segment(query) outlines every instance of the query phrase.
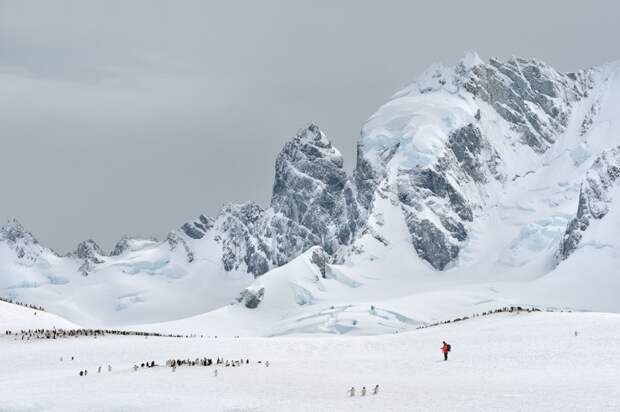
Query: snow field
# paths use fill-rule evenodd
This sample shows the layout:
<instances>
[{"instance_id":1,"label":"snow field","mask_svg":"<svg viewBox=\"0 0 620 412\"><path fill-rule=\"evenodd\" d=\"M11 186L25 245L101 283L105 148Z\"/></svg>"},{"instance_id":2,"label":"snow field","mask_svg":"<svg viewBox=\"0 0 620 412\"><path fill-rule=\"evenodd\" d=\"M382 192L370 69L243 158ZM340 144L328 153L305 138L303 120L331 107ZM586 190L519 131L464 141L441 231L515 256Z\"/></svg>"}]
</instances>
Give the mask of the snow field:
<instances>
[{"instance_id":1,"label":"snow field","mask_svg":"<svg viewBox=\"0 0 620 412\"><path fill-rule=\"evenodd\" d=\"M188 339L124 337L85 338L21 343L5 336L0 336L0 375L1 411L198 411L456 411L502 410L521 411L604 411L620 409L620 388L617 384L620 362L615 354L620 350L620 315L594 313L522 313L497 315L395 335L364 337L313 337ZM249 358L252 363L238 368L217 367L219 376L213 377L214 367L180 367L174 372L164 367L131 371L132 364L153 360L162 365L168 358L204 357ZM441 340L449 342L453 348L449 362L441 361ZM359 396L362 385L367 387L369 396L349 398L346 391L354 385ZM382 386L378 396L369 395L375 384ZM88 369L88 377L78 377L78 371ZM269 360L272 365L256 364L258 360ZM107 364L113 365L112 374L106 371ZM96 371L99 364L104 368L100 375Z\"/></svg>"}]
</instances>

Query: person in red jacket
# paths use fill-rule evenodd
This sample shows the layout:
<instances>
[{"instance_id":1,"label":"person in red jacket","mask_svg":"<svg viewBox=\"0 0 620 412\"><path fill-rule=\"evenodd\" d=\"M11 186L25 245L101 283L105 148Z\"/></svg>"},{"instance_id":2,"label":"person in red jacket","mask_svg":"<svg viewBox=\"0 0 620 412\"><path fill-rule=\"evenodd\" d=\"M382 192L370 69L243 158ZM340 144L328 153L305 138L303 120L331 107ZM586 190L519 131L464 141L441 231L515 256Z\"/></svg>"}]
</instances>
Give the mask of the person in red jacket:
<instances>
[{"instance_id":1,"label":"person in red jacket","mask_svg":"<svg viewBox=\"0 0 620 412\"><path fill-rule=\"evenodd\" d=\"M448 359L448 353L450 350L450 345L443 341L443 345L441 349L444 355L444 360L447 361Z\"/></svg>"}]
</instances>

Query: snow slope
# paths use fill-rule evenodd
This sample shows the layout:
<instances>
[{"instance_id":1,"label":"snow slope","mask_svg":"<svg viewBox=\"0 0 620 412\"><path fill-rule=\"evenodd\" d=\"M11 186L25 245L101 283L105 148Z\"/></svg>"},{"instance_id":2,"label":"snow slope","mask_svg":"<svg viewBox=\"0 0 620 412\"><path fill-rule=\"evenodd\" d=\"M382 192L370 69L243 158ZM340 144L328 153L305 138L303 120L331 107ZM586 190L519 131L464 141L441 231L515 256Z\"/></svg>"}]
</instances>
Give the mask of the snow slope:
<instances>
[{"instance_id":1,"label":"snow slope","mask_svg":"<svg viewBox=\"0 0 620 412\"><path fill-rule=\"evenodd\" d=\"M15 331L31 329L74 329L79 327L77 325L62 318L56 315L42 311L2 301L0 301L0 330L3 333L8 330Z\"/></svg>"},{"instance_id":2,"label":"snow slope","mask_svg":"<svg viewBox=\"0 0 620 412\"><path fill-rule=\"evenodd\" d=\"M170 242L133 241L130 248L115 255L99 257L99 261L86 276L81 273L79 260L71 256L62 257L41 246L34 240L29 240L26 245L35 251L30 259L26 256L15 260L12 245L8 242L0 242L0 264L2 268L0 286L7 297L29 303L39 302L47 310L72 320L79 324L88 326L113 325L180 318L213 309L229 302L230 296L251 282L252 276L238 272L227 272L218 265L213 263L209 256L210 247L203 255L204 242L196 248L196 256L191 264L187 261L186 252L182 246L172 248ZM16 221L4 226L10 228L27 238L31 236Z\"/></svg>"},{"instance_id":3,"label":"snow slope","mask_svg":"<svg viewBox=\"0 0 620 412\"><path fill-rule=\"evenodd\" d=\"M0 383L3 412L28 411L104 411L117 410L146 411L157 410L230 412L235 411L442 411L466 410L581 411L610 411L620 409L620 388L617 384L618 359L614 354L620 350L620 316L612 314L588 313L523 313L497 315L395 335L350 338L316 337L185 339L125 337L82 338L67 340L22 342L0 335ZM230 359L249 358L252 363L239 368L218 367L218 377L213 376L213 367L178 368L175 372L163 367L131 371L132 364L153 360L160 365L169 357L192 358L204 356ZM346 391L352 386L371 388L380 384L380 395L349 398ZM439 347L444 339L453 346L449 362L443 362ZM270 367L257 364L258 360L270 360ZM87 377L77 376L82 369L88 369ZM104 371L98 375L96 368L104 365ZM112 365L112 373L105 371L108 364ZM74 355L75 361L65 360Z\"/></svg>"}]
</instances>

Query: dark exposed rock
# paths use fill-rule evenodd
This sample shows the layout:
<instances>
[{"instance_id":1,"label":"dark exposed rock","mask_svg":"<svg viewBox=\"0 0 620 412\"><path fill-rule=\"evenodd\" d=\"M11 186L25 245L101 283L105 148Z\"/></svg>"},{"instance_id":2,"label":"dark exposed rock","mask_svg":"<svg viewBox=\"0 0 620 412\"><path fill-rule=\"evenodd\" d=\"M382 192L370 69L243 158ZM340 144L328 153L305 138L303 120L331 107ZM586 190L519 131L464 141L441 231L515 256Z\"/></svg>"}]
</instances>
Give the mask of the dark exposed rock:
<instances>
[{"instance_id":1,"label":"dark exposed rock","mask_svg":"<svg viewBox=\"0 0 620 412\"><path fill-rule=\"evenodd\" d=\"M418 188L425 189L429 191L437 197L447 199L454 210L462 220L473 221L473 213L467 202L463 197L447 180L445 175L430 168L417 170L409 175L413 178L409 180Z\"/></svg>"},{"instance_id":2,"label":"dark exposed rock","mask_svg":"<svg viewBox=\"0 0 620 412\"><path fill-rule=\"evenodd\" d=\"M561 73L538 61L513 58L504 63L492 58L489 64L478 65L472 68L470 76L463 84L466 90L490 104L504 119L513 124L515 129L521 133L523 142L537 152L544 152L555 140L555 136L564 131L567 124L572 104L585 96L592 83L589 73L581 72L570 75ZM534 111L533 106L539 109Z\"/></svg>"},{"instance_id":3,"label":"dark exposed rock","mask_svg":"<svg viewBox=\"0 0 620 412\"><path fill-rule=\"evenodd\" d=\"M374 198L375 192L381 180L385 179L385 166L392 158L398 149L400 145L397 143L390 147L385 147L378 155L377 161L381 164L379 168L364 155L363 144L361 141L357 147L357 161L356 168L354 172L354 180L356 187L358 203L367 214L372 207L372 202Z\"/></svg>"},{"instance_id":4,"label":"dark exposed rock","mask_svg":"<svg viewBox=\"0 0 620 412\"><path fill-rule=\"evenodd\" d=\"M261 287L257 289L252 289L248 288L242 291L240 295L237 299L237 301L243 304L246 308L253 309L257 308L259 304L260 304L264 297L265 291L265 287Z\"/></svg>"},{"instance_id":5,"label":"dark exposed rock","mask_svg":"<svg viewBox=\"0 0 620 412\"><path fill-rule=\"evenodd\" d=\"M328 261L328 256L322 248L315 248L312 252L310 259L311 263L317 266L323 278L325 278L327 265Z\"/></svg>"},{"instance_id":6,"label":"dark exposed rock","mask_svg":"<svg viewBox=\"0 0 620 412\"><path fill-rule=\"evenodd\" d=\"M608 212L609 204L611 200L609 192L617 184L620 177L620 146L603 152L596 160L588 171L581 185L577 212L575 217L569 222L558 252L558 262L567 258L578 246L585 232L593 220L601 220Z\"/></svg>"},{"instance_id":7,"label":"dark exposed rock","mask_svg":"<svg viewBox=\"0 0 620 412\"><path fill-rule=\"evenodd\" d=\"M89 239L79 243L75 251L69 255L83 262L79 268L80 273L84 276L88 276L93 269L99 264L104 263L105 252L100 247L94 240Z\"/></svg>"},{"instance_id":8,"label":"dark exposed rock","mask_svg":"<svg viewBox=\"0 0 620 412\"><path fill-rule=\"evenodd\" d=\"M128 243L130 238L127 236L123 236L116 244L111 252L110 251L110 256L118 256L125 252L125 251L129 249L129 245Z\"/></svg>"},{"instance_id":9,"label":"dark exposed rock","mask_svg":"<svg viewBox=\"0 0 620 412\"><path fill-rule=\"evenodd\" d=\"M459 243L467 239L467 233L462 222L470 222L473 218L473 212L468 203L446 179L444 175L432 169L423 169L406 172L401 170L398 182L398 198L400 202L414 247L420 257L426 260L436 269L443 270L450 261L458 256L459 248ZM425 218L418 217L424 209L428 209L439 218L441 227Z\"/></svg>"},{"instance_id":10,"label":"dark exposed rock","mask_svg":"<svg viewBox=\"0 0 620 412\"><path fill-rule=\"evenodd\" d=\"M451 134L448 142L448 146L454 154L460 165L463 170L476 181L480 182L484 182L485 178L484 170L479 159L483 142L480 130L471 123L456 130Z\"/></svg>"},{"instance_id":11,"label":"dark exposed rock","mask_svg":"<svg viewBox=\"0 0 620 412\"><path fill-rule=\"evenodd\" d=\"M276 160L276 169L271 206L275 213L279 213L306 228L318 238L321 239L320 243L328 253L333 254L340 245L351 243L355 232L359 215L353 187L343 167L343 160L339 151L333 147L331 143L316 125L312 124L298 132L297 136L285 145Z\"/></svg>"},{"instance_id":12,"label":"dark exposed rock","mask_svg":"<svg viewBox=\"0 0 620 412\"><path fill-rule=\"evenodd\" d=\"M188 236L194 239L199 239L203 238L207 231L213 227L213 220L204 215L200 215L198 219L192 222L188 222L181 226L181 230Z\"/></svg>"},{"instance_id":13,"label":"dark exposed rock","mask_svg":"<svg viewBox=\"0 0 620 412\"><path fill-rule=\"evenodd\" d=\"M186 259L188 263L192 263L194 260L194 254L192 250L184 239L175 232L170 232L167 236L166 241L168 244L171 251L173 251L180 245L184 249Z\"/></svg>"},{"instance_id":14,"label":"dark exposed rock","mask_svg":"<svg viewBox=\"0 0 620 412\"><path fill-rule=\"evenodd\" d=\"M30 232L26 231L20 222L15 219L12 219L5 224L0 227L0 239L5 240L12 242L16 242L22 239L29 243L39 243Z\"/></svg>"},{"instance_id":15,"label":"dark exposed rock","mask_svg":"<svg viewBox=\"0 0 620 412\"><path fill-rule=\"evenodd\" d=\"M37 261L41 252L41 249L36 238L22 226L20 222L13 218L0 228L0 241L5 241L16 254L17 258L25 262L29 262L33 263Z\"/></svg>"},{"instance_id":16,"label":"dark exposed rock","mask_svg":"<svg viewBox=\"0 0 620 412\"><path fill-rule=\"evenodd\" d=\"M468 239L468 227L475 218L475 210L483 209L488 195L486 185L490 183L504 183L507 179L502 169L503 160L499 153L505 151L504 142L492 140L481 131L488 129L486 122L495 123L494 119L484 117L482 111L490 107L504 119L512 130L507 139L516 134L520 141L536 152L543 153L567 127L573 105L586 96L593 83L590 72L586 71L568 75L558 72L538 61L514 58L504 63L494 59L487 64L471 54L454 67L433 66L422 75L419 81L401 90L372 117L362 131L362 138L358 146L358 164L355 174L359 204L367 217L371 213L376 195L383 199L395 194L405 217L414 247L420 257L426 260L436 269L442 270L458 257L460 249ZM455 119L446 112L441 124L425 124L425 110L407 112L408 105L415 107L418 96L435 93L440 97L451 95L463 100L476 111L464 115L472 117L467 124L452 128ZM431 144L417 144L415 140L427 138L426 130L431 130L429 140L441 135L447 129L448 139L444 146L433 140ZM476 107L477 99L486 103ZM391 162L396 155L397 165Z\"/></svg>"},{"instance_id":17,"label":"dark exposed rock","mask_svg":"<svg viewBox=\"0 0 620 412\"><path fill-rule=\"evenodd\" d=\"M91 239L89 239L79 243L73 255L79 259L86 259L90 260L94 263L103 263L103 260L100 259L100 256L104 256L106 254L95 241Z\"/></svg>"},{"instance_id":18,"label":"dark exposed rock","mask_svg":"<svg viewBox=\"0 0 620 412\"><path fill-rule=\"evenodd\" d=\"M222 244L222 260L225 270L238 270L242 264L246 264L246 270L257 276L266 272L269 268L266 251L263 246L259 246L261 221L264 217L264 212L260 206L252 202L240 205L232 204L227 205L222 211L216 222L219 235L217 239Z\"/></svg>"},{"instance_id":19,"label":"dark exposed rock","mask_svg":"<svg viewBox=\"0 0 620 412\"><path fill-rule=\"evenodd\" d=\"M407 226L411 234L414 247L420 257L428 262L434 267L439 270L443 270L450 262L458 256L458 247L450 242L445 235L443 231L439 230L435 225L426 219L419 221L414 214L405 212Z\"/></svg>"}]
</instances>

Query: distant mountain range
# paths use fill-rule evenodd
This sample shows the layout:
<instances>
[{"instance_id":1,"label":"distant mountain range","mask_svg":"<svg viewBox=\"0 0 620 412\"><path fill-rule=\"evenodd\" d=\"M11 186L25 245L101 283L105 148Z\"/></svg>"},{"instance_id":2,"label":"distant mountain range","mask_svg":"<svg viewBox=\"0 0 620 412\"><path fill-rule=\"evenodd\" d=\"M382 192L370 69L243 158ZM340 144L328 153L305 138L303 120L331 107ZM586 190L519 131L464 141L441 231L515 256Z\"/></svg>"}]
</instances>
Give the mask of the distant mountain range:
<instances>
[{"instance_id":1,"label":"distant mountain range","mask_svg":"<svg viewBox=\"0 0 620 412\"><path fill-rule=\"evenodd\" d=\"M377 333L405 329L437 317L504 303L523 303L620 312L619 240L620 218L620 62L573 73L562 73L535 59L483 60L471 52L453 66L433 65L376 111L363 127L358 144L357 165L351 176L344 171L342 155L314 123L299 130L277 156L271 205L265 210L255 203L227 204L215 218L202 215L170 232L164 241L123 237L108 254L91 239L80 243L74 252L62 257L40 244L17 220L0 228L0 295L39 305L81 324L129 324L169 321L216 310L230 324L262 312L266 320L248 333L271 334L321 331L333 333ZM291 326L310 313L317 320L298 328ZM214 315L206 314L205 324L215 325ZM348 319L347 313L367 314Z\"/></svg>"}]
</instances>

